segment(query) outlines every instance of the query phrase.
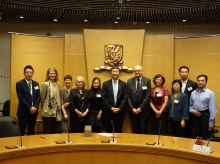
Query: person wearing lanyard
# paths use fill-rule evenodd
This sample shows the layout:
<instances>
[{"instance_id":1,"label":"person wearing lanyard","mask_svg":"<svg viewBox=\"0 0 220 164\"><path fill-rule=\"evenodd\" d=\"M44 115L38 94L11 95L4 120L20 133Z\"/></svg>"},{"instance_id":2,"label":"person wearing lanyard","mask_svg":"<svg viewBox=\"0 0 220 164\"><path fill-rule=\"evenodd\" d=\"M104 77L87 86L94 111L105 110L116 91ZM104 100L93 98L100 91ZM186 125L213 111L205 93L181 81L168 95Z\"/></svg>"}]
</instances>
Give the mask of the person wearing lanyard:
<instances>
[{"instance_id":1,"label":"person wearing lanyard","mask_svg":"<svg viewBox=\"0 0 220 164\"><path fill-rule=\"evenodd\" d=\"M205 139L210 138L213 130L214 128L214 119L216 115L217 111L216 106L216 98L214 93L206 87L207 81L208 81L208 77L206 75L202 74L197 76L197 84L198 88L194 91L192 93L190 99L189 109L190 111L194 116L194 122L195 136L200 136L204 138Z\"/></svg>"},{"instance_id":2,"label":"person wearing lanyard","mask_svg":"<svg viewBox=\"0 0 220 164\"><path fill-rule=\"evenodd\" d=\"M19 126L22 137L25 133L26 128L28 125L27 135L34 135L35 126L38 113L38 107L40 103L40 94L39 83L33 80L32 79L34 72L34 70L32 66L31 65L27 65L24 69L24 74L25 78L22 80L16 83L16 91L19 102L17 112L18 119L19 121Z\"/></svg>"}]
</instances>

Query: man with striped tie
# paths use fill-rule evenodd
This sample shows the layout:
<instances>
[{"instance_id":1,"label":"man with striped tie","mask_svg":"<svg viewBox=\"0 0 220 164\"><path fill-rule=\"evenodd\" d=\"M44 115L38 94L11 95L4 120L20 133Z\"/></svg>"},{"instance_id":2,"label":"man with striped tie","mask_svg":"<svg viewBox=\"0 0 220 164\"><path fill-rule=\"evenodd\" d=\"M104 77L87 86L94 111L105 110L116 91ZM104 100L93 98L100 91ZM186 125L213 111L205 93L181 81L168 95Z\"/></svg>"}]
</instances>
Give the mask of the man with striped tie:
<instances>
[{"instance_id":1,"label":"man with striped tie","mask_svg":"<svg viewBox=\"0 0 220 164\"><path fill-rule=\"evenodd\" d=\"M38 108L40 101L40 91L38 82L37 82L33 80L32 79L34 72L34 70L32 66L31 65L27 65L24 69L24 74L25 78L20 81L16 83L16 89L17 95L19 102L17 112L17 114L19 122L19 126L21 134L22 135L26 134L25 133L26 128L28 125L27 135L34 135L35 126L38 113Z\"/></svg>"},{"instance_id":2,"label":"man with striped tie","mask_svg":"<svg viewBox=\"0 0 220 164\"><path fill-rule=\"evenodd\" d=\"M138 134L146 134L148 131L148 125L150 110L151 110L150 105L150 99L151 85L151 81L150 79L143 76L142 75L143 71L142 66L138 65L134 67L134 71L135 77L132 78L127 81L128 89L128 102L129 114L132 128L132 132Z\"/></svg>"}]
</instances>

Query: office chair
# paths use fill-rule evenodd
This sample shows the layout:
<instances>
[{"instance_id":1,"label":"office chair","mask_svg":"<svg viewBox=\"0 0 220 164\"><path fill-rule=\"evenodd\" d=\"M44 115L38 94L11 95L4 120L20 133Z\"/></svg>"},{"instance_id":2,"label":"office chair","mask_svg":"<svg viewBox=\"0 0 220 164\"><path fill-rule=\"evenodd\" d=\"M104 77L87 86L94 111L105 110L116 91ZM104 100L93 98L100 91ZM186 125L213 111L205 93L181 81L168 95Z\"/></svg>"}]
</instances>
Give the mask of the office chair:
<instances>
[{"instance_id":1,"label":"office chair","mask_svg":"<svg viewBox=\"0 0 220 164\"><path fill-rule=\"evenodd\" d=\"M3 116L9 116L10 114L10 100L6 100L4 103L2 110Z\"/></svg>"},{"instance_id":2,"label":"office chair","mask_svg":"<svg viewBox=\"0 0 220 164\"><path fill-rule=\"evenodd\" d=\"M19 128L18 125L15 125L12 123L16 121L17 123L17 119L11 116L1 116L0 119L0 138L7 137L20 136L18 128Z\"/></svg>"}]
</instances>

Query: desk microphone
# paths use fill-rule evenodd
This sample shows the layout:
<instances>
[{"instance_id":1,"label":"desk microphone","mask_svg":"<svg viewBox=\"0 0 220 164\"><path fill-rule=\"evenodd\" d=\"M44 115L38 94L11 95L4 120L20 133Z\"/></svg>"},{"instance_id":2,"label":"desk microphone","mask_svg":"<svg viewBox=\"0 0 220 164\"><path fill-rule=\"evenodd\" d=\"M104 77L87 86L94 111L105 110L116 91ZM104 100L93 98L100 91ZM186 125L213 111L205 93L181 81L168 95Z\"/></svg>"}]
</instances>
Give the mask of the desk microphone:
<instances>
[{"instance_id":1,"label":"desk microphone","mask_svg":"<svg viewBox=\"0 0 220 164\"><path fill-rule=\"evenodd\" d=\"M109 142L113 143L117 143L119 141L115 140L115 137L114 130L115 132L114 127L114 121L112 119L110 122L112 125L113 133L112 140Z\"/></svg>"},{"instance_id":2,"label":"desk microphone","mask_svg":"<svg viewBox=\"0 0 220 164\"><path fill-rule=\"evenodd\" d=\"M218 133L220 131L218 129L214 129L212 134L210 138L208 139L207 148L209 144L215 133Z\"/></svg>"},{"instance_id":3,"label":"desk microphone","mask_svg":"<svg viewBox=\"0 0 220 164\"><path fill-rule=\"evenodd\" d=\"M73 142L70 140L70 139L68 125L68 121L66 120L64 120L66 128L67 128L68 140L66 141L61 140L63 141L55 141L56 144L69 144Z\"/></svg>"},{"instance_id":4,"label":"desk microphone","mask_svg":"<svg viewBox=\"0 0 220 164\"><path fill-rule=\"evenodd\" d=\"M158 134L159 132L158 137L158 142L154 145L157 146L163 146L164 144L163 143L159 143L160 138L161 128L162 120L160 120L159 123L159 130Z\"/></svg>"},{"instance_id":5,"label":"desk microphone","mask_svg":"<svg viewBox=\"0 0 220 164\"><path fill-rule=\"evenodd\" d=\"M17 148L27 147L22 144L22 139L20 129L18 125L18 122L14 120L13 122L12 120L12 124L17 126L17 129L20 136L20 145L16 145Z\"/></svg>"}]
</instances>

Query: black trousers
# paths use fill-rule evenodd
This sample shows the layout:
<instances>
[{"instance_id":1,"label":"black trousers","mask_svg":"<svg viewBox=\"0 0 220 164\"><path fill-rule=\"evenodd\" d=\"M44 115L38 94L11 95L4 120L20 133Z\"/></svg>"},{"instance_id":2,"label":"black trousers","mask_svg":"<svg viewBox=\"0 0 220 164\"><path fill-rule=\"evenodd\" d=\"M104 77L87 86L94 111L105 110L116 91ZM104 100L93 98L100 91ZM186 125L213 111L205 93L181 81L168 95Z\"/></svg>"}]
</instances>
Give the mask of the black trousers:
<instances>
[{"instance_id":1,"label":"black trousers","mask_svg":"<svg viewBox=\"0 0 220 164\"><path fill-rule=\"evenodd\" d=\"M113 128L111 122L112 119L114 123L115 134L116 133L122 133L123 121L124 117L124 113L118 112L120 113L113 114L113 113L109 115L105 115L104 117L105 127L106 132L109 133L113 132Z\"/></svg>"},{"instance_id":2,"label":"black trousers","mask_svg":"<svg viewBox=\"0 0 220 164\"><path fill-rule=\"evenodd\" d=\"M72 116L71 121L71 132L74 133L84 133L86 120L87 118L87 116L84 117L82 122L82 120L80 120L80 119L76 113L74 111L71 116Z\"/></svg>"},{"instance_id":3,"label":"black trousers","mask_svg":"<svg viewBox=\"0 0 220 164\"><path fill-rule=\"evenodd\" d=\"M208 109L206 110L201 112L201 116L198 116L200 117L194 115L194 122L195 136L200 136L204 138L202 139L206 139L211 137L212 131L209 131L209 120L210 114Z\"/></svg>"},{"instance_id":4,"label":"black trousers","mask_svg":"<svg viewBox=\"0 0 220 164\"><path fill-rule=\"evenodd\" d=\"M129 113L131 123L132 131L133 133L138 134L147 134L148 132L148 128L149 116L144 116L140 114L134 114L131 110Z\"/></svg>"},{"instance_id":5,"label":"black trousers","mask_svg":"<svg viewBox=\"0 0 220 164\"><path fill-rule=\"evenodd\" d=\"M189 111L189 119L187 120L185 120L186 136L186 138L193 138L193 134L194 124L194 120L193 116Z\"/></svg>"},{"instance_id":6,"label":"black trousers","mask_svg":"<svg viewBox=\"0 0 220 164\"><path fill-rule=\"evenodd\" d=\"M43 134L55 134L57 131L57 127L61 121L56 121L56 118L54 117L42 117L43 119Z\"/></svg>"},{"instance_id":7,"label":"black trousers","mask_svg":"<svg viewBox=\"0 0 220 164\"><path fill-rule=\"evenodd\" d=\"M185 127L181 127L181 121L173 121L173 119L170 119L170 124L171 136L180 137L186 137Z\"/></svg>"},{"instance_id":8,"label":"black trousers","mask_svg":"<svg viewBox=\"0 0 220 164\"><path fill-rule=\"evenodd\" d=\"M34 135L35 127L36 123L37 115L31 115L31 114L28 116L18 116L19 126L22 137L25 133L25 131L28 125L28 127L27 135Z\"/></svg>"},{"instance_id":9,"label":"black trousers","mask_svg":"<svg viewBox=\"0 0 220 164\"><path fill-rule=\"evenodd\" d=\"M159 129L160 123L161 121L161 127L160 134L163 135L167 134L168 130L168 114L167 112L163 112L160 118L156 118L156 113L154 112L152 112L151 117L151 133L154 134L159 134Z\"/></svg>"}]
</instances>

